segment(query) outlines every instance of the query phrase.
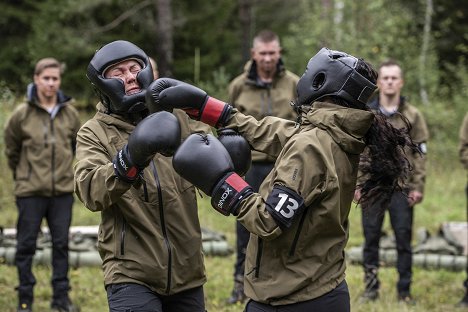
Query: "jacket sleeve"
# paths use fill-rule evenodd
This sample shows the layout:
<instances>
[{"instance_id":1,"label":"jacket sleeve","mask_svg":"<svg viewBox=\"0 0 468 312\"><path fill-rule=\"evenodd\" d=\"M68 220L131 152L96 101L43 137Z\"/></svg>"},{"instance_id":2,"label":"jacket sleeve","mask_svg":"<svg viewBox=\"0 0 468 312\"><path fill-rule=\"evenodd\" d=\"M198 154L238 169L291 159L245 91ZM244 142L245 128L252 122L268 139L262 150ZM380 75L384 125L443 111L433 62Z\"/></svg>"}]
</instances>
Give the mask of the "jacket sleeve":
<instances>
[{"instance_id":1,"label":"jacket sleeve","mask_svg":"<svg viewBox=\"0 0 468 312\"><path fill-rule=\"evenodd\" d=\"M19 162L22 146L22 136L20 115L19 111L15 111L11 117L8 120L5 126L4 131L5 154L7 158L9 168L13 171L13 175L15 179L15 171L17 166Z\"/></svg>"},{"instance_id":2,"label":"jacket sleeve","mask_svg":"<svg viewBox=\"0 0 468 312\"><path fill-rule=\"evenodd\" d=\"M410 190L415 190L423 193L424 189L426 174L426 144L429 138L429 134L427 126L424 117L418 110L414 119L411 124L412 128L410 132L410 135L414 142L420 147L421 153L412 155L413 161L413 169L410 174L409 186Z\"/></svg>"},{"instance_id":3,"label":"jacket sleeve","mask_svg":"<svg viewBox=\"0 0 468 312\"><path fill-rule=\"evenodd\" d=\"M288 142L283 151L279 156L274 168L272 169L271 180L262 185L260 192L246 198L241 204L237 218L249 232L258 236L266 240L271 240L281 235L282 230L267 209L267 200L269 195L275 186L284 186L294 192L304 200L304 206L308 207L322 195L327 186L328 176L326 167L323 161L323 157L319 146L315 144L304 144L303 140L297 139L292 142ZM299 213L296 217L300 217Z\"/></svg>"},{"instance_id":4,"label":"jacket sleeve","mask_svg":"<svg viewBox=\"0 0 468 312\"><path fill-rule=\"evenodd\" d=\"M464 120L461 128L460 129L459 138L460 140L459 145L459 152L460 160L466 170L468 170L468 113L464 116Z\"/></svg>"},{"instance_id":5,"label":"jacket sleeve","mask_svg":"<svg viewBox=\"0 0 468 312\"><path fill-rule=\"evenodd\" d=\"M89 210L94 211L101 211L111 206L119 201L124 193L132 187L132 185L118 179L115 175L112 160L113 155L111 155L106 147L105 137L94 132L85 124L79 131L77 137L77 149L76 154L77 162L74 167L75 175L75 192L78 197Z\"/></svg>"},{"instance_id":6,"label":"jacket sleeve","mask_svg":"<svg viewBox=\"0 0 468 312\"><path fill-rule=\"evenodd\" d=\"M243 114L236 109L232 109L231 117L226 126L228 128L233 128L241 134L249 143L253 149L270 155L276 158L289 139L295 134L299 132L299 127L297 127L295 122L280 118L271 116L266 117L260 120L255 119L254 117Z\"/></svg>"}]
</instances>

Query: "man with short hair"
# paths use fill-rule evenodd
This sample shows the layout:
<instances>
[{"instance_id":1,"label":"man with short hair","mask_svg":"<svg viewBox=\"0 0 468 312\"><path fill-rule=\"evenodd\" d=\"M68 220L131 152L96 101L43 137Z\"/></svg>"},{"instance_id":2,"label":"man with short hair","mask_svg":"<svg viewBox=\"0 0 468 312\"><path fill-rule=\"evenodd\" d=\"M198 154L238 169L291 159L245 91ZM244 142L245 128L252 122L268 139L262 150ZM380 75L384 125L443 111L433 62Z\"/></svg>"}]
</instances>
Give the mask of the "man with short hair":
<instances>
[{"instance_id":1,"label":"man with short hair","mask_svg":"<svg viewBox=\"0 0 468 312\"><path fill-rule=\"evenodd\" d=\"M36 249L36 244L42 221L46 218L52 241L52 265L53 273L51 282L53 290L53 298L51 304L53 311L78 311L77 307L72 304L68 294L70 289L68 274L69 266L68 257L69 229L72 217L73 193L73 174L72 165L74 158L76 135L80 125L78 112L72 105L72 98L66 95L60 90L62 70L62 65L54 58L43 58L36 63L34 74L34 82L28 85L26 102L17 107L6 124L4 135L6 156L15 181L15 193L18 210L17 233L17 248L15 259L19 277L18 296L18 311L25 312L32 311L33 299L33 289L36 282L31 266Z\"/></svg>"},{"instance_id":2,"label":"man with short hair","mask_svg":"<svg viewBox=\"0 0 468 312\"><path fill-rule=\"evenodd\" d=\"M380 210L388 210L391 223L395 236L397 248L397 268L399 275L397 286L398 300L407 303L414 303L410 291L412 272L412 249L411 245L413 220L413 207L423 201L425 178L426 145L429 135L425 119L418 109L407 102L406 98L400 94L404 84L403 73L399 64L391 60L381 64L377 81L379 89L379 96L369 103L369 107L374 111L383 114L396 129L406 127L406 120L411 125L408 129L411 139L419 146L419 153L407 151L408 159L413 169L409 174L407 185L407 189L395 192L388 207L380 207L383 209L369 209L363 203L362 222L365 241L363 255L363 263L365 274L365 289L362 299L366 301L373 301L378 299L379 282L378 278L379 256L379 245L385 213L374 213ZM359 187L355 193L355 200L359 202L360 196Z\"/></svg>"},{"instance_id":3,"label":"man with short hair","mask_svg":"<svg viewBox=\"0 0 468 312\"><path fill-rule=\"evenodd\" d=\"M251 58L244 67L244 72L233 80L229 86L229 102L241 112L252 116L259 120L267 116L274 116L290 120L294 120L297 116L289 103L296 98L296 88L299 77L293 73L285 69L281 56L281 47L279 37L273 32L269 30L262 30L253 39L251 51ZM243 302L245 299L243 283L245 255L250 234L238 220L236 226L236 253L237 257L234 269L234 288L227 303L233 304L237 302ZM252 162L250 170L246 173L246 180L253 188L257 192L261 184L273 167L275 159L262 152L252 151Z\"/></svg>"}]
</instances>

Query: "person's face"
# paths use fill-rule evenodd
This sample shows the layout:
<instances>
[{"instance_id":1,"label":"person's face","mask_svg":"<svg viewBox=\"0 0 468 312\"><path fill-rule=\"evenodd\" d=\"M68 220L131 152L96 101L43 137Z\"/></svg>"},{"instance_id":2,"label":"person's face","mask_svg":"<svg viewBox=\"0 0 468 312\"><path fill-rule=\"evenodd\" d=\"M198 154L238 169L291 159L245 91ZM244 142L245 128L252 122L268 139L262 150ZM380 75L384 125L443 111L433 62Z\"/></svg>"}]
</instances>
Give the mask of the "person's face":
<instances>
[{"instance_id":1,"label":"person's face","mask_svg":"<svg viewBox=\"0 0 468 312\"><path fill-rule=\"evenodd\" d=\"M390 66L385 66L381 68L380 67L377 83L380 93L387 96L392 96L399 95L402 88L404 84L401 71L399 67L395 65Z\"/></svg>"},{"instance_id":2,"label":"person's face","mask_svg":"<svg viewBox=\"0 0 468 312\"><path fill-rule=\"evenodd\" d=\"M34 75L34 82L36 86L37 90L39 96L46 98L50 98L55 97L60 87L61 82L61 78L60 69L58 68L49 67L44 69L41 73Z\"/></svg>"},{"instance_id":3,"label":"person's face","mask_svg":"<svg viewBox=\"0 0 468 312\"><path fill-rule=\"evenodd\" d=\"M274 41L270 42L256 42L251 50L251 55L252 59L256 62L258 71L259 70L267 73L275 71L278 62L281 56L281 49L278 41Z\"/></svg>"},{"instance_id":4,"label":"person's face","mask_svg":"<svg viewBox=\"0 0 468 312\"><path fill-rule=\"evenodd\" d=\"M104 76L106 78L115 78L123 80L126 95L129 95L137 93L141 91L141 89L136 78L138 73L142 70L140 63L135 60L126 60L111 66L105 71Z\"/></svg>"}]
</instances>

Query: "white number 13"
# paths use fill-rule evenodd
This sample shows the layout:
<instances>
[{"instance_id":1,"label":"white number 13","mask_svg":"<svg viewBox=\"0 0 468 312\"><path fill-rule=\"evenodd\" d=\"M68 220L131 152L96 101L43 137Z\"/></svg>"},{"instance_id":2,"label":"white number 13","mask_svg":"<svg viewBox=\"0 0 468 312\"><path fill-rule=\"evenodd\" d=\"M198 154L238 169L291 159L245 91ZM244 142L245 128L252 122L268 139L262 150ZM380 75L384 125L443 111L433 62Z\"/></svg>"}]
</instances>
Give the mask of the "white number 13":
<instances>
[{"instance_id":1,"label":"white number 13","mask_svg":"<svg viewBox=\"0 0 468 312\"><path fill-rule=\"evenodd\" d=\"M281 193L277 195L280 199L278 203L275 208L276 212L277 211L286 218L290 218L294 216L295 210L297 210L299 205L297 201L294 199L287 196L289 195L282 193ZM287 199L289 204L285 207L283 207Z\"/></svg>"}]
</instances>

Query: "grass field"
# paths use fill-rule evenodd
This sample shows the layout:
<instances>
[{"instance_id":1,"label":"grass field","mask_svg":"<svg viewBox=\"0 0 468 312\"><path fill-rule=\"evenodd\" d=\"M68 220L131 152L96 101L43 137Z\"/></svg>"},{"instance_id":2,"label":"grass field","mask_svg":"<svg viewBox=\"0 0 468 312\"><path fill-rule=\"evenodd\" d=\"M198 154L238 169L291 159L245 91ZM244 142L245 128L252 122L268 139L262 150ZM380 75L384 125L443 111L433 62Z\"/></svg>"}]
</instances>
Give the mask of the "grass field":
<instances>
[{"instance_id":1,"label":"grass field","mask_svg":"<svg viewBox=\"0 0 468 312\"><path fill-rule=\"evenodd\" d=\"M462 283L466 276L464 272L453 272L445 270L425 270L414 266L412 292L418 303L414 306L410 307L397 303L395 285L397 277L396 269L392 267L380 269L381 289L381 299L375 303L361 304L358 299L363 289L363 275L361 266L349 264L347 271L347 281L351 292L352 311L364 312L411 311L427 312L432 311L457 311L453 306L461 299L463 292ZM448 150L446 155L435 160L429 156L427 182L424 202L415 208L415 231L422 226L434 233L443 221L464 221L466 217L466 202L464 188L466 184L466 173L458 162L454 148ZM243 312L243 305L228 306L224 303L232 288L232 274L235 255L225 257L206 257L205 261L208 280L205 286L207 308L209 312ZM99 267L80 267L70 271L72 287L71 296L74 302L81 306L82 312L94 312L107 311L107 303L103 286L102 273ZM214 211L206 198L200 199L199 213L202 226L225 234L230 245L234 248L235 234L235 218L225 217ZM10 173L6 168L5 161L2 154L0 161L2 187L0 191L0 227L15 227L16 214ZM5 312L15 311L17 300L14 288L17 284L16 267L0 264L0 311ZM48 311L51 296L50 279L52 269L48 266L35 266L34 270L37 280L35 291L35 312ZM73 225L94 225L99 223L99 213L91 213L77 201L74 206ZM348 247L360 245L362 241L359 208L352 208L350 216L351 231ZM386 219L385 230L391 231Z\"/></svg>"}]
</instances>

